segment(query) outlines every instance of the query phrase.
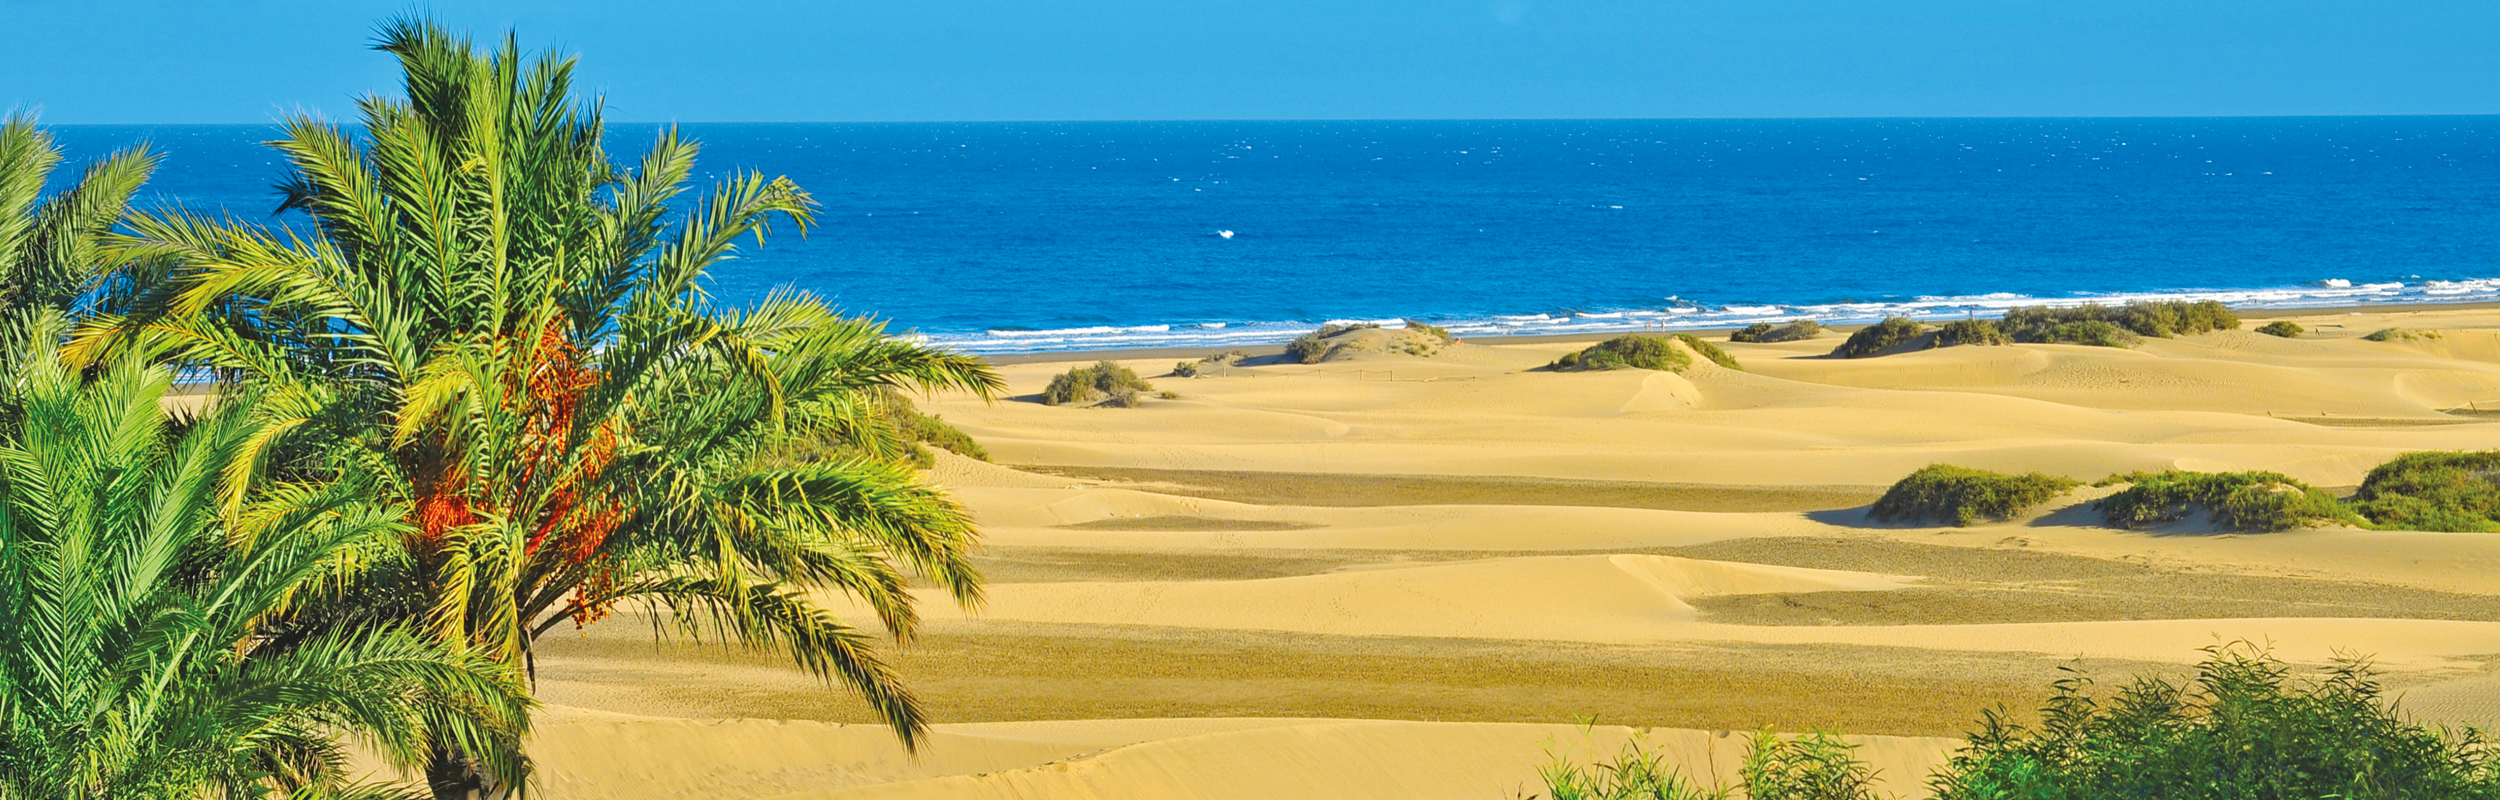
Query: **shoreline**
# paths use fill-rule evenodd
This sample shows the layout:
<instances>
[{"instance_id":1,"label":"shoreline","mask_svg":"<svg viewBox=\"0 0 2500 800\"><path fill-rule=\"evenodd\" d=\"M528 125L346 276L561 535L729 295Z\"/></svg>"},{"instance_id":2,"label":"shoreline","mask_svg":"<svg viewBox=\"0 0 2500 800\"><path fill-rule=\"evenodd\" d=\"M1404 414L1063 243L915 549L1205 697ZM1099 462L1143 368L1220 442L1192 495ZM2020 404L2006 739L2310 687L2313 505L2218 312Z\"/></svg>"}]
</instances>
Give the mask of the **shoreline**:
<instances>
[{"instance_id":1,"label":"shoreline","mask_svg":"<svg viewBox=\"0 0 2500 800\"><path fill-rule=\"evenodd\" d=\"M1182 346L989 354L971 353L997 365L1113 360L1194 359L1237 350L1255 357L1282 355L1285 351L1284 343L1247 346ZM2473 301L2453 303L2397 303L2307 307L2232 309L2241 319L2258 320L2349 314L2487 310L2500 308L2500 301ZM1740 328L1732 326L1646 331L1624 331L1523 334L1460 337L1463 342L1490 345L1589 342L1596 342L1630 333L1689 334L1700 336L1723 336ZM1870 323L1830 324L1827 329L1848 333L1866 327Z\"/></svg>"}]
</instances>

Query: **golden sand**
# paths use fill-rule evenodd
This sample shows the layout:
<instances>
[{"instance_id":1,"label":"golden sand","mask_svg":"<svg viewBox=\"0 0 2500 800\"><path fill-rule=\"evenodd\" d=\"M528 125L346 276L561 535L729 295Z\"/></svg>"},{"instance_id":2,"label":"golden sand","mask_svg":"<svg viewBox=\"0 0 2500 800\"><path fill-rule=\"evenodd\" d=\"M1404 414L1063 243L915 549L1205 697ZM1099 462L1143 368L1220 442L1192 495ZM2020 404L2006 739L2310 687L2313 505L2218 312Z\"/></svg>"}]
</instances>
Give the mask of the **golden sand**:
<instances>
[{"instance_id":1,"label":"golden sand","mask_svg":"<svg viewBox=\"0 0 2500 800\"><path fill-rule=\"evenodd\" d=\"M2350 487L2385 458L2410 450L2499 448L2500 333L2500 310L2449 309L2293 318L2318 334L2293 341L2237 331L2151 341L2134 350L2048 345L1955 348L1849 361L1821 357L1837 340L1725 346L1747 369L1563 374L1534 370L1575 345L1558 342L1452 346L1428 358L1384 354L1314 365L1254 365L1209 378L1156 380L1179 397L1116 410L937 397L924 405L982 441L999 465L946 456L934 472L984 524L990 600L972 613L927 596L928 635L900 660L942 725L915 760L856 703L766 656L700 644L659 643L630 615L542 644L538 675L551 708L535 744L549 796L827 798L1253 797L1509 798L1532 786L1549 748L1609 753L1637 729L1696 774L1727 775L1749 730L1827 728L1859 736L1896 791L1909 793L1981 708L2032 704L2061 666L2080 664L2107 678L2181 671L2217 642L2254 640L2297 662L2369 654L2415 715L2453 723L2500 723L2500 535L2327 530L2241 535L2195 528L2127 532L2096 526L2084 489L2025 519L1964 529L1870 525L1862 509L1886 484L1929 462L2093 478L2143 469L2275 470L2324 487ZM1034 393L1067 364L1030 362L1003 367L1014 393ZM2358 336L2394 325L2441 331L2439 339L2369 343ZM1160 375L1170 357L1130 365Z\"/></svg>"}]
</instances>

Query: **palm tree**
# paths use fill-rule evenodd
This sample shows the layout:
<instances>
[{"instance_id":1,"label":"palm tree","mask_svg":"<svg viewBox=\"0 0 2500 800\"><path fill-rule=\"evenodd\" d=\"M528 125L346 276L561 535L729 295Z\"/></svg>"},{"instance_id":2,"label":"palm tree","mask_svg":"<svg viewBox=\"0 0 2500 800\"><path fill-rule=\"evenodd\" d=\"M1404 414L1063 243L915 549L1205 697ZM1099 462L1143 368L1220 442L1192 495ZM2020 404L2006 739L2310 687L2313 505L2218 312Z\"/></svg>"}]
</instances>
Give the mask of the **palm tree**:
<instances>
[{"instance_id":1,"label":"palm tree","mask_svg":"<svg viewBox=\"0 0 2500 800\"><path fill-rule=\"evenodd\" d=\"M76 184L45 197L43 189L63 157L49 135L37 127L33 115L17 113L0 120L0 314L8 314L10 330L22 327L35 309L71 310L82 298L99 287L102 240L124 216L130 198L152 173L158 158L143 145L123 149L89 165Z\"/></svg>"},{"instance_id":2,"label":"palm tree","mask_svg":"<svg viewBox=\"0 0 2500 800\"><path fill-rule=\"evenodd\" d=\"M36 321L36 346L11 351L0 393L0 798L170 798L328 795L346 790L341 736L410 769L421 765L432 741L481 742L520 734L529 702L523 687L488 657L449 648L405 626L297 631L271 622L378 556L374 533L402 525L395 510L376 506L355 481L291 488L293 502L232 517L219 513L218 472L263 432L247 397L234 397L203 419L172 422L160 409L172 372L124 360L102 367L91 386L49 352L63 325L56 315ZM507 759L487 766L514 777L518 766Z\"/></svg>"},{"instance_id":3,"label":"palm tree","mask_svg":"<svg viewBox=\"0 0 2500 800\"><path fill-rule=\"evenodd\" d=\"M598 105L571 97L571 61L546 54L525 60L510 39L489 55L421 20L387 24L378 47L400 59L407 97L363 100L363 140L335 126L295 118L278 146L294 164L283 207L310 212L318 233L306 239L258 226L178 214L137 217L119 257L161 276L120 314L97 316L70 349L84 360L126 348L166 352L260 388L269 425L236 475L302 475L355 466L408 508L410 569L355 610L421 622L442 641L480 647L514 669L530 669L531 641L567 621L582 625L634 603L687 635L726 637L786 651L803 667L858 691L909 744L923 731L926 715L866 634L819 604L829 592L863 600L894 639L907 641L916 626L906 574L930 577L964 605L979 601L979 577L967 559L976 534L965 511L885 454L877 398L890 390L966 390L991 398L1003 385L981 360L909 342L802 294L780 293L747 310L715 308L700 286L706 271L777 217L805 227L815 203L789 180L737 173L674 214L698 147L670 130L630 170L611 165L601 150ZM770 455L791 437L833 437L860 445L859 456L797 465ZM237 479L227 502L249 496ZM436 774L450 781L455 752Z\"/></svg>"}]
</instances>

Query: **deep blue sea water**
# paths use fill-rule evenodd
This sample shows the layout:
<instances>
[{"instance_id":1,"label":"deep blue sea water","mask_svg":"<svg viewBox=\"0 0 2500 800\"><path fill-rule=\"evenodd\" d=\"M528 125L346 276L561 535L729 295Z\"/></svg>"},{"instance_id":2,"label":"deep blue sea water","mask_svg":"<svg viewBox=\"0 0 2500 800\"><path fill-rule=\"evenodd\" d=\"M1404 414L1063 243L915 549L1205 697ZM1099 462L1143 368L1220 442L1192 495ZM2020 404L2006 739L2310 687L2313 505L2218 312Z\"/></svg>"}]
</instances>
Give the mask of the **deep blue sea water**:
<instances>
[{"instance_id":1,"label":"deep blue sea water","mask_svg":"<svg viewBox=\"0 0 2500 800\"><path fill-rule=\"evenodd\" d=\"M1892 312L1951 318L2022 304L2181 295L2263 306L2500 300L2500 116L2377 118L1999 119L693 124L706 181L733 167L790 175L825 205L818 225L803 238L787 228L716 271L715 295L736 303L791 285L958 347L987 352L1281 341L1325 321L1419 318L1471 335L1738 324L1811 315L1826 321L1870 320ZM169 154L149 199L267 219L281 171L263 126L66 126L56 129L76 158L145 137ZM629 162L657 127L611 125L610 151Z\"/></svg>"}]
</instances>

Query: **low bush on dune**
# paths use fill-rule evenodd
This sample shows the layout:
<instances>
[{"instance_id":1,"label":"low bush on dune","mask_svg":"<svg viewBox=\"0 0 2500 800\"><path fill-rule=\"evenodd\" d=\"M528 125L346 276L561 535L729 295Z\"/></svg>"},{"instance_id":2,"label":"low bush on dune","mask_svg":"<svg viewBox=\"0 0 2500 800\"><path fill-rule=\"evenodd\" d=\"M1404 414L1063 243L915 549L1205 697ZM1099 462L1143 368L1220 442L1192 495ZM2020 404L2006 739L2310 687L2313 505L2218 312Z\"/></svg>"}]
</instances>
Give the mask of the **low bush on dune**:
<instances>
[{"instance_id":1,"label":"low bush on dune","mask_svg":"<svg viewBox=\"0 0 2500 800\"><path fill-rule=\"evenodd\" d=\"M1043 403L1054 405L1109 404L1122 407L1134 404L1140 393L1153 390L1151 385L1129 368L1110 361L1102 361L1094 365L1074 368L1054 378L1042 394Z\"/></svg>"},{"instance_id":2,"label":"low bush on dune","mask_svg":"<svg viewBox=\"0 0 2500 800\"><path fill-rule=\"evenodd\" d=\"M2255 329L2256 333L2285 338L2297 338L2307 331L2299 324L2286 320L2279 320L2265 324Z\"/></svg>"},{"instance_id":3,"label":"low bush on dune","mask_svg":"<svg viewBox=\"0 0 2500 800\"><path fill-rule=\"evenodd\" d=\"M1177 362L1172 372L1172 376L1188 378L1209 374L1220 368L1234 366L1250 357L1246 352L1235 350L1220 354L1204 357L1193 362Z\"/></svg>"},{"instance_id":4,"label":"low bush on dune","mask_svg":"<svg viewBox=\"0 0 2500 800\"><path fill-rule=\"evenodd\" d=\"M2006 345L2012 340L1992 320L1966 319L1946 323L1939 328L1933 341L1935 348L1968 345Z\"/></svg>"},{"instance_id":5,"label":"low bush on dune","mask_svg":"<svg viewBox=\"0 0 2500 800\"><path fill-rule=\"evenodd\" d=\"M2358 491L2352 507L2376 527L2401 530L2442 531L2500 531L2500 451L2408 453L2371 470Z\"/></svg>"},{"instance_id":6,"label":"low bush on dune","mask_svg":"<svg viewBox=\"0 0 2500 800\"><path fill-rule=\"evenodd\" d=\"M1403 321L1405 330L1436 338L1445 344L1453 343L1457 340L1447 329L1415 320L1409 319Z\"/></svg>"},{"instance_id":7,"label":"low bush on dune","mask_svg":"<svg viewBox=\"0 0 2500 800\"><path fill-rule=\"evenodd\" d=\"M1691 366L1691 357L1684 351L1673 346L1667 338L1648 335L1630 334L1609 339L1577 352L1565 355L1549 366L1556 371L1597 371L1632 368L1674 372L1680 372Z\"/></svg>"},{"instance_id":8,"label":"low bush on dune","mask_svg":"<svg viewBox=\"0 0 2500 800\"><path fill-rule=\"evenodd\" d=\"M1965 527L1979 521L2009 519L2081 485L2081 481L2035 472L2015 475L1935 463L1896 482L1870 509L1870 517L1883 522L1914 522L1930 520Z\"/></svg>"},{"instance_id":9,"label":"low bush on dune","mask_svg":"<svg viewBox=\"0 0 2500 800\"><path fill-rule=\"evenodd\" d=\"M1310 364L1322 361L1335 346L1327 340L1352 331L1381 328L1378 323L1366 322L1351 323L1328 323L1289 342L1287 346L1287 356L1298 363Z\"/></svg>"},{"instance_id":10,"label":"low bush on dune","mask_svg":"<svg viewBox=\"0 0 2500 800\"><path fill-rule=\"evenodd\" d=\"M931 447L987 462L991 457L977 441L938 416L921 412L903 392L889 389L867 393L870 417L855 429L809 431L782 440L760 457L770 463L790 465L836 462L858 456L905 462L918 469L929 469L937 463Z\"/></svg>"},{"instance_id":11,"label":"low bush on dune","mask_svg":"<svg viewBox=\"0 0 2500 800\"><path fill-rule=\"evenodd\" d=\"M2322 670L2303 674L2258 647L2242 643L2208 649L2193 678L2139 677L2115 691L2098 691L2080 671L2052 683L2035 725L2020 724L2001 711L1986 711L1964 745L1927 777L1927 787L1938 800L2485 800L2500 798L2500 750L2474 729L2438 729L2404 718L2387 699L2368 664L2341 658ZM1706 786L1636 743L1612 761L1579 766L1560 756L1542 770L1546 792L1540 800L1854 800L1873 799L1872 771L1839 739L1818 733L1787 739L1761 733L1753 738L1736 787Z\"/></svg>"},{"instance_id":12,"label":"low bush on dune","mask_svg":"<svg viewBox=\"0 0 2500 800\"><path fill-rule=\"evenodd\" d=\"M1289 342L1286 348L1286 356L1297 363L1309 364L1321 362L1332 347L1323 338L1315 334L1306 334Z\"/></svg>"},{"instance_id":13,"label":"low bush on dune","mask_svg":"<svg viewBox=\"0 0 2500 800\"><path fill-rule=\"evenodd\" d=\"M2391 327L2372 332L2361 337L2363 340L2377 342L2434 340L2441 338L2441 334L2436 331L2395 327Z\"/></svg>"},{"instance_id":14,"label":"low bush on dune","mask_svg":"<svg viewBox=\"0 0 2500 800\"><path fill-rule=\"evenodd\" d=\"M1728 369L1742 371L1741 365L1729 354L1715 345L1692 335L1679 333L1674 335L1675 340L1683 343L1692 351L1718 366Z\"/></svg>"},{"instance_id":15,"label":"low bush on dune","mask_svg":"<svg viewBox=\"0 0 2500 800\"><path fill-rule=\"evenodd\" d=\"M918 443L982 461L989 461L990 457L985 448L967 434L944 421L942 417L911 410L907 419L902 420L903 430ZM924 449L915 453L914 463L922 468L934 466L935 460Z\"/></svg>"},{"instance_id":16,"label":"low bush on dune","mask_svg":"<svg viewBox=\"0 0 2500 800\"><path fill-rule=\"evenodd\" d=\"M1755 323L1730 334L1729 341L1739 343L1775 343L1815 338L1823 332L1824 328L1819 322L1809 319L1801 319L1782 325L1774 325L1766 322Z\"/></svg>"},{"instance_id":17,"label":"low bush on dune","mask_svg":"<svg viewBox=\"0 0 2500 800\"><path fill-rule=\"evenodd\" d=\"M2171 470L2151 473L2142 472L2111 476L2095 485L2128 485L2124 490L2095 502L2094 507L2112 527L2133 529L2178 521L2199 508L2206 511L2217 526L2233 530L2269 532L2326 524L2361 525L2364 521L2330 494L2278 473L2260 471L2217 473Z\"/></svg>"},{"instance_id":18,"label":"low bush on dune","mask_svg":"<svg viewBox=\"0 0 2500 800\"><path fill-rule=\"evenodd\" d=\"M2141 336L2160 338L2238 328L2237 314L2218 301L2138 301L2115 307L2093 304L2071 307L2032 306L2010 309L1999 324L2002 331L2018 343L2071 343L2101 346L2133 346Z\"/></svg>"},{"instance_id":19,"label":"low bush on dune","mask_svg":"<svg viewBox=\"0 0 2500 800\"><path fill-rule=\"evenodd\" d=\"M1924 326L1918 322L1905 317L1889 317L1877 324L1865 327L1851 334L1849 338L1831 353L1842 358L1855 358L1873 356L1912 340L1923 332Z\"/></svg>"}]
</instances>

